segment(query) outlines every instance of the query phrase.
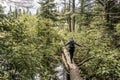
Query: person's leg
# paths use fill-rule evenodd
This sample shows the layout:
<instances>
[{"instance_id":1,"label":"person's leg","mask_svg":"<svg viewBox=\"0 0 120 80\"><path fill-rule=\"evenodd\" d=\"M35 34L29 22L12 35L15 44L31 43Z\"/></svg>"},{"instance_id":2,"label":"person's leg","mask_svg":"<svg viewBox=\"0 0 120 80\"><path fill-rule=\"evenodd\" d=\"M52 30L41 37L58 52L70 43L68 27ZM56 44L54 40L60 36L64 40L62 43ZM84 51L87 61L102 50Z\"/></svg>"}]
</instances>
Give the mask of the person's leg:
<instances>
[{"instance_id":1,"label":"person's leg","mask_svg":"<svg viewBox=\"0 0 120 80\"><path fill-rule=\"evenodd\" d=\"M72 63L73 56L74 50L72 49L70 50L69 50L71 63Z\"/></svg>"},{"instance_id":2,"label":"person's leg","mask_svg":"<svg viewBox=\"0 0 120 80\"><path fill-rule=\"evenodd\" d=\"M73 57L73 51L71 51L70 56L71 63L72 63Z\"/></svg>"},{"instance_id":3,"label":"person's leg","mask_svg":"<svg viewBox=\"0 0 120 80\"><path fill-rule=\"evenodd\" d=\"M74 52L74 48L69 48L70 57L71 63L72 63Z\"/></svg>"}]
</instances>

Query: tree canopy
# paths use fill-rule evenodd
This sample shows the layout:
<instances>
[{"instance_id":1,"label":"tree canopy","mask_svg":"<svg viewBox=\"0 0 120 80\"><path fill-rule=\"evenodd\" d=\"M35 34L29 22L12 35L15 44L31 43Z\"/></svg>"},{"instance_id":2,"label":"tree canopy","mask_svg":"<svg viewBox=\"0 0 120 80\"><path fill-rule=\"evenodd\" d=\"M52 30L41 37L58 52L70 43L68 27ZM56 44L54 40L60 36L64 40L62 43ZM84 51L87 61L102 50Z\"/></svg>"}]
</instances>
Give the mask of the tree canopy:
<instances>
[{"instance_id":1,"label":"tree canopy","mask_svg":"<svg viewBox=\"0 0 120 80\"><path fill-rule=\"evenodd\" d=\"M76 47L74 54L74 61L81 71L80 75L83 79L90 80L119 80L120 76L120 54L119 56L120 48L120 4L119 0L91 0L93 1L87 0L80 0L76 4L75 0L69 1L71 0L62 0L60 5L64 5L59 7L59 3L57 3L53 0L43 0L38 2L40 6L36 14L34 15L30 14L29 9L28 12L24 12L24 10L20 12L19 8L16 7L14 11L9 10L8 14L4 14L3 6L0 6L0 80L36 80L35 77L39 75L40 80L59 80L54 69L55 69L59 62L60 63L64 65L64 67L62 68L66 69L64 64L61 58L63 43L66 43L72 36L76 42L83 46L81 47ZM65 48L68 49L68 47ZM67 69L66 72L67 74Z\"/></svg>"}]
</instances>

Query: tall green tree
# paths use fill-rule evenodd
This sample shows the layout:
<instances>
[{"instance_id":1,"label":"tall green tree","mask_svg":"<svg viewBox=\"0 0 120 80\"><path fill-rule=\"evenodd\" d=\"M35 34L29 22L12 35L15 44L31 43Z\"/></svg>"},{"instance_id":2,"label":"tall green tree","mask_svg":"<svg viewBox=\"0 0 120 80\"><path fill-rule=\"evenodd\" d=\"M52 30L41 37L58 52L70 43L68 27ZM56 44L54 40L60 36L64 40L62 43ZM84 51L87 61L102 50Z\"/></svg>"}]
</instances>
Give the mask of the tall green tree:
<instances>
[{"instance_id":1,"label":"tall green tree","mask_svg":"<svg viewBox=\"0 0 120 80\"><path fill-rule=\"evenodd\" d=\"M0 5L0 20L5 17L5 16L2 5Z\"/></svg>"},{"instance_id":2,"label":"tall green tree","mask_svg":"<svg viewBox=\"0 0 120 80\"><path fill-rule=\"evenodd\" d=\"M40 16L42 16L44 18L48 18L54 21L56 21L56 11L55 4L54 0L43 0L45 1L41 1L39 2L41 7L40 8Z\"/></svg>"},{"instance_id":3,"label":"tall green tree","mask_svg":"<svg viewBox=\"0 0 120 80\"><path fill-rule=\"evenodd\" d=\"M76 18L76 23L77 23L79 27L79 31L81 28L80 26L85 25L89 25L93 16L92 17L93 11L93 7L95 3L94 0L90 1L92 0L79 0L78 6L79 5L77 8L76 13L77 13Z\"/></svg>"},{"instance_id":4,"label":"tall green tree","mask_svg":"<svg viewBox=\"0 0 120 80\"><path fill-rule=\"evenodd\" d=\"M119 9L120 6L119 5L120 3L118 3L118 0L97 0L99 4L101 4L102 7L104 12L105 12L105 18L108 24L112 24L112 23L115 24L113 23L118 23L119 22L119 18L120 12L119 14L120 8ZM114 26L110 26L110 25L109 26L110 29L114 29ZM118 19L117 17L118 15Z\"/></svg>"},{"instance_id":5,"label":"tall green tree","mask_svg":"<svg viewBox=\"0 0 120 80\"><path fill-rule=\"evenodd\" d=\"M43 18L42 18L38 20L35 16L26 15L22 15L17 18L10 19L6 19L0 23L0 29L5 32L3 33L6 34L2 37L0 37L0 56L2 56L0 59L3 63L1 66L5 67L1 70L0 77L1 75L2 79L9 80L16 80L17 78L25 80L29 80L33 79L36 74L39 74L43 80L50 79L54 72L53 70L58 60L56 57L57 57L56 53L58 53L59 44L58 44L60 40L59 38L60 38L56 31L53 29L52 28L51 20ZM5 60L6 62L2 61Z\"/></svg>"},{"instance_id":6,"label":"tall green tree","mask_svg":"<svg viewBox=\"0 0 120 80\"><path fill-rule=\"evenodd\" d=\"M3 13L3 9L1 5L0 6L0 12Z\"/></svg>"}]
</instances>

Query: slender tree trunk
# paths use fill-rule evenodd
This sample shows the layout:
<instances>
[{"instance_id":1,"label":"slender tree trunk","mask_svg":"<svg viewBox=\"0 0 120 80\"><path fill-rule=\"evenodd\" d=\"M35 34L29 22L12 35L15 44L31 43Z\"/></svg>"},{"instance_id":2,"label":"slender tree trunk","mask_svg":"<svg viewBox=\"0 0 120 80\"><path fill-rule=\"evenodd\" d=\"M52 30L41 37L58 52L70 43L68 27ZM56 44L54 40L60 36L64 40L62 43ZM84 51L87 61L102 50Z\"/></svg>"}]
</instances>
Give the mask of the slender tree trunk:
<instances>
[{"instance_id":1,"label":"slender tree trunk","mask_svg":"<svg viewBox=\"0 0 120 80\"><path fill-rule=\"evenodd\" d=\"M71 25L71 13L70 15L69 13L68 18L69 30L71 32L72 32ZM70 13L71 9L71 0L69 0L68 10Z\"/></svg>"},{"instance_id":2,"label":"slender tree trunk","mask_svg":"<svg viewBox=\"0 0 120 80\"><path fill-rule=\"evenodd\" d=\"M82 15L84 12L84 0L81 0L81 5L80 10Z\"/></svg>"},{"instance_id":3,"label":"slender tree trunk","mask_svg":"<svg viewBox=\"0 0 120 80\"><path fill-rule=\"evenodd\" d=\"M80 71L78 67L74 62L74 59L72 64L71 62L69 52L67 51L65 47L63 47L63 51L62 58L64 64L67 70L70 75L70 79L68 80L84 80L80 75Z\"/></svg>"},{"instance_id":4,"label":"slender tree trunk","mask_svg":"<svg viewBox=\"0 0 120 80\"><path fill-rule=\"evenodd\" d=\"M72 26L72 30L74 33L75 29L75 15L74 17L75 9L75 0L72 0L72 14L73 14L71 28Z\"/></svg>"},{"instance_id":5,"label":"slender tree trunk","mask_svg":"<svg viewBox=\"0 0 120 80\"><path fill-rule=\"evenodd\" d=\"M16 19L18 16L18 11L16 7L15 9L15 12L14 13Z\"/></svg>"},{"instance_id":6,"label":"slender tree trunk","mask_svg":"<svg viewBox=\"0 0 120 80\"><path fill-rule=\"evenodd\" d=\"M104 8L106 9L104 9L105 11L105 17L107 22L109 23L110 18L108 12L109 14L109 9L108 5L109 5L107 1L106 4Z\"/></svg>"},{"instance_id":7,"label":"slender tree trunk","mask_svg":"<svg viewBox=\"0 0 120 80\"><path fill-rule=\"evenodd\" d=\"M67 8L66 1L67 0L64 0L64 13L65 13Z\"/></svg>"}]
</instances>

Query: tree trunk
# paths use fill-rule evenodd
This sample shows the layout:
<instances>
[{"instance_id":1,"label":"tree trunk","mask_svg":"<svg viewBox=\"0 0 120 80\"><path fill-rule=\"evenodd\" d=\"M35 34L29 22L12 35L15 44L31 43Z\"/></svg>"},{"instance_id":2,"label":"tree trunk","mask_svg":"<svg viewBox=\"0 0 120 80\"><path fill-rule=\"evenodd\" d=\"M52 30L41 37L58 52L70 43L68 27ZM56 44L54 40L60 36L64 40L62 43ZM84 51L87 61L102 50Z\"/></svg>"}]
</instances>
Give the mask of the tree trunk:
<instances>
[{"instance_id":1,"label":"tree trunk","mask_svg":"<svg viewBox=\"0 0 120 80\"><path fill-rule=\"evenodd\" d=\"M69 29L70 33L72 31L71 28L71 13L70 15L69 13L68 18ZM70 1L72 0L69 0L68 10L70 13L71 9L71 2Z\"/></svg>"},{"instance_id":2,"label":"tree trunk","mask_svg":"<svg viewBox=\"0 0 120 80\"><path fill-rule=\"evenodd\" d=\"M65 13L67 8L66 1L67 0L64 0L64 13Z\"/></svg>"},{"instance_id":3,"label":"tree trunk","mask_svg":"<svg viewBox=\"0 0 120 80\"><path fill-rule=\"evenodd\" d=\"M63 51L62 58L64 64L70 76L70 80L83 80L83 79L80 75L80 71L78 67L74 62L74 59L72 64L71 62L69 52L67 51L65 47L63 47Z\"/></svg>"},{"instance_id":4,"label":"tree trunk","mask_svg":"<svg viewBox=\"0 0 120 80\"><path fill-rule=\"evenodd\" d=\"M83 0L81 0L81 8L80 6L81 10L81 14L85 13L84 12L84 5L85 1Z\"/></svg>"},{"instance_id":5,"label":"tree trunk","mask_svg":"<svg viewBox=\"0 0 120 80\"><path fill-rule=\"evenodd\" d=\"M105 18L108 24L110 20L109 11L109 5L107 1L106 4L104 6L105 10L104 8L105 14Z\"/></svg>"},{"instance_id":6,"label":"tree trunk","mask_svg":"<svg viewBox=\"0 0 120 80\"><path fill-rule=\"evenodd\" d=\"M72 32L76 31L75 30L75 15L74 17L75 9L75 0L72 0L72 14L73 14L71 28L72 26Z\"/></svg>"}]
</instances>

